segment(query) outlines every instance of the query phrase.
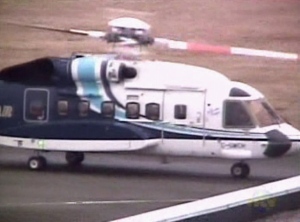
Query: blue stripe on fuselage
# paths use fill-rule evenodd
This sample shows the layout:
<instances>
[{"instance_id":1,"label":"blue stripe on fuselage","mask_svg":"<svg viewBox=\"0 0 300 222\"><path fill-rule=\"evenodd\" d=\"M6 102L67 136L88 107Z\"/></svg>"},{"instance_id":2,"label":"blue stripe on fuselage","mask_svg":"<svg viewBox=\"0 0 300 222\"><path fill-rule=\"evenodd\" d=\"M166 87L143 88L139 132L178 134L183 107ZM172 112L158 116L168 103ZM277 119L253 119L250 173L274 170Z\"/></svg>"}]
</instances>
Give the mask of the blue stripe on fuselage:
<instances>
[{"instance_id":1,"label":"blue stripe on fuselage","mask_svg":"<svg viewBox=\"0 0 300 222\"><path fill-rule=\"evenodd\" d=\"M83 88L83 96L89 98L90 103L98 109L100 110L101 105L102 101L102 95L100 94L101 86L100 80L97 81L96 73L95 71L96 63L97 59L92 57L87 57L83 58L78 59L78 71L77 69L78 75L78 79L81 84Z\"/></svg>"},{"instance_id":2,"label":"blue stripe on fuselage","mask_svg":"<svg viewBox=\"0 0 300 222\"><path fill-rule=\"evenodd\" d=\"M78 76L80 81L83 82L95 82L95 77L96 79L95 73L95 69L96 59L92 57L84 57L86 58L81 58L77 61L79 61L78 66Z\"/></svg>"}]
</instances>

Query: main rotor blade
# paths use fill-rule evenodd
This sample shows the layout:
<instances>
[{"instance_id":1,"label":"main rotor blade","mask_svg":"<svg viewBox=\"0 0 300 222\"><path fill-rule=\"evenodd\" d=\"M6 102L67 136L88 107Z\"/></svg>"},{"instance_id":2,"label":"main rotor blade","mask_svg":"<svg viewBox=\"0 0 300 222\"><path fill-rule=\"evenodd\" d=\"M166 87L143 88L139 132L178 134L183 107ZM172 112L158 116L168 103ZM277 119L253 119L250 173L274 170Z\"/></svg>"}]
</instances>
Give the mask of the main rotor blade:
<instances>
[{"instance_id":1,"label":"main rotor blade","mask_svg":"<svg viewBox=\"0 0 300 222\"><path fill-rule=\"evenodd\" d=\"M52 31L67 33L74 34L83 35L98 38L104 38L106 33L101 31L94 31L88 30L90 31L75 29L65 29L48 26L32 24L28 24L13 22L5 22L5 23L13 25L38 29L40 29Z\"/></svg>"},{"instance_id":2,"label":"main rotor blade","mask_svg":"<svg viewBox=\"0 0 300 222\"><path fill-rule=\"evenodd\" d=\"M158 45L166 47L170 49L183 50L191 52L209 52L219 54L232 55L253 56L270 58L287 60L298 61L300 60L300 58L299 54L294 53L280 52L276 51L264 50L248 48L237 47L223 46L218 46L205 44L188 42L178 41L168 39L160 38L155 38L155 43Z\"/></svg>"}]
</instances>

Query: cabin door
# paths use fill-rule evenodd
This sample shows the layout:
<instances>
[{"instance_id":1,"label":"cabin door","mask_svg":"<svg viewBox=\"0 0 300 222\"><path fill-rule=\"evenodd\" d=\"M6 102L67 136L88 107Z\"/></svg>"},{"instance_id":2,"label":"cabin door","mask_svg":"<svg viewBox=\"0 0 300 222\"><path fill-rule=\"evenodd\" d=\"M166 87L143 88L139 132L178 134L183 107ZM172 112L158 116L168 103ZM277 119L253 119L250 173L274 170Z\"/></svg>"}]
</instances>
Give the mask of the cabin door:
<instances>
[{"instance_id":1,"label":"cabin door","mask_svg":"<svg viewBox=\"0 0 300 222\"><path fill-rule=\"evenodd\" d=\"M205 109L205 93L201 91L167 91L164 93L163 110L163 117L164 121L173 124L184 125L194 127L204 127L205 123L204 124L205 116L204 117Z\"/></svg>"},{"instance_id":2,"label":"cabin door","mask_svg":"<svg viewBox=\"0 0 300 222\"><path fill-rule=\"evenodd\" d=\"M29 122L47 122L49 117L49 92L47 89L27 88L24 93L24 111L23 115L24 121Z\"/></svg>"}]
</instances>

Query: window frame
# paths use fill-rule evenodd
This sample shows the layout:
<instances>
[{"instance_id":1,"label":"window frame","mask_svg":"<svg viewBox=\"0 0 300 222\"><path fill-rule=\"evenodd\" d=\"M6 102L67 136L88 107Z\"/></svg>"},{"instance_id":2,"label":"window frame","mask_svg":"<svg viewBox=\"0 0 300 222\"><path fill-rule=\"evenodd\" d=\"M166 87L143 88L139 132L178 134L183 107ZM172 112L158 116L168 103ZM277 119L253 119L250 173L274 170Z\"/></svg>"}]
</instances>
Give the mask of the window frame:
<instances>
[{"instance_id":1,"label":"window frame","mask_svg":"<svg viewBox=\"0 0 300 222\"><path fill-rule=\"evenodd\" d=\"M101 116L104 118L109 119L113 119L115 116L115 103L114 103L111 101L103 101L101 104ZM104 107L106 104L112 105L112 111L108 116L108 112L104 113L104 111L103 113Z\"/></svg>"},{"instance_id":2,"label":"window frame","mask_svg":"<svg viewBox=\"0 0 300 222\"><path fill-rule=\"evenodd\" d=\"M179 120L183 120L187 119L187 105L183 104L178 104L174 105L174 119ZM178 111L179 113L178 109L180 109L183 108L184 110L182 115L183 116L179 115Z\"/></svg>"},{"instance_id":3,"label":"window frame","mask_svg":"<svg viewBox=\"0 0 300 222\"><path fill-rule=\"evenodd\" d=\"M49 103L50 93L48 89L36 88L26 88L24 92L24 96L23 111L23 120L26 122L30 123L34 123L38 122L39 123L48 122L49 118ZM44 110L44 115L45 115L43 119L36 118L32 118L30 112L30 103L35 100L40 100L45 105ZM31 96L36 97L35 93L39 95L38 98L33 100ZM40 95L43 94L45 94L41 97ZM42 98L44 97L45 95L45 98Z\"/></svg>"},{"instance_id":4,"label":"window frame","mask_svg":"<svg viewBox=\"0 0 300 222\"><path fill-rule=\"evenodd\" d=\"M57 103L57 114L60 116L67 116L69 113L69 104L68 100L58 100ZM59 104L65 104L66 106L66 107L64 111L62 110L61 109L61 105Z\"/></svg>"},{"instance_id":5,"label":"window frame","mask_svg":"<svg viewBox=\"0 0 300 222\"><path fill-rule=\"evenodd\" d=\"M137 102L128 102L127 104L126 102L125 111L125 115L127 119L139 119L140 115L140 104ZM137 111L135 115L131 114L129 116L129 112L128 109L130 108L127 108L131 105L136 105L137 107Z\"/></svg>"},{"instance_id":6,"label":"window frame","mask_svg":"<svg viewBox=\"0 0 300 222\"><path fill-rule=\"evenodd\" d=\"M151 120L156 121L160 120L160 104L152 102L151 103L147 103L145 106L145 114L146 118ZM152 114L150 113L154 111L149 110L151 106L153 106L154 105L158 107L158 109L157 114ZM153 117L154 115L154 119Z\"/></svg>"},{"instance_id":7,"label":"window frame","mask_svg":"<svg viewBox=\"0 0 300 222\"><path fill-rule=\"evenodd\" d=\"M80 100L77 105L78 116L79 115L81 117L87 117L89 115L90 103L89 101L85 100ZM83 104L87 104L87 108L86 111L83 112L80 108L81 107L79 106Z\"/></svg>"}]
</instances>

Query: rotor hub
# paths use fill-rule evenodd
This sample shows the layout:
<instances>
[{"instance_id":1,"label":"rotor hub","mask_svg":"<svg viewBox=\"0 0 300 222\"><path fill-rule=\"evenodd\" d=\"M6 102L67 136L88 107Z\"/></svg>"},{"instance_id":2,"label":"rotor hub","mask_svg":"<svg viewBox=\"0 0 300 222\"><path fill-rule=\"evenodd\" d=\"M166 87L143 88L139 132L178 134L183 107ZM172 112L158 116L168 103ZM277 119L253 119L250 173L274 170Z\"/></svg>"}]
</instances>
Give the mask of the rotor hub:
<instances>
[{"instance_id":1,"label":"rotor hub","mask_svg":"<svg viewBox=\"0 0 300 222\"><path fill-rule=\"evenodd\" d=\"M124 18L120 18L112 20L108 23L109 29L106 35L106 38L107 42L112 43L127 42L128 44L135 45L141 45L143 46L152 44L154 42L154 38L150 36L150 30L151 26L147 23L141 20L135 18L125 17Z\"/></svg>"}]
</instances>

